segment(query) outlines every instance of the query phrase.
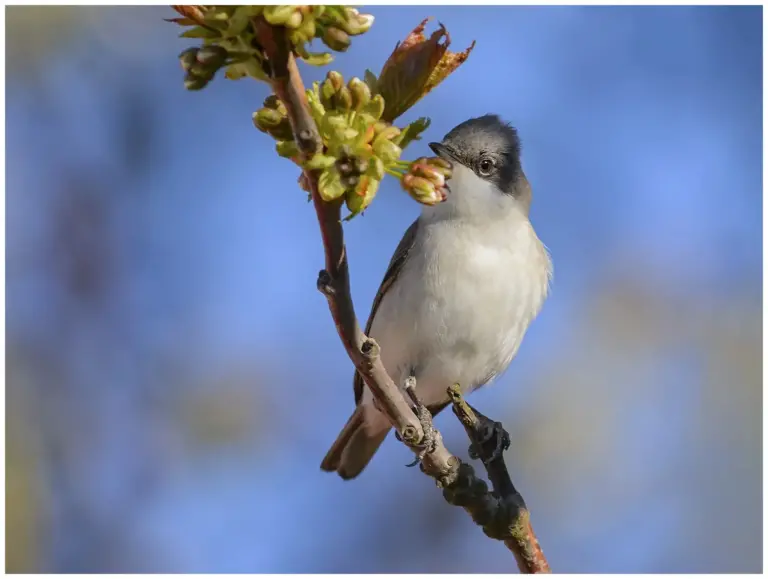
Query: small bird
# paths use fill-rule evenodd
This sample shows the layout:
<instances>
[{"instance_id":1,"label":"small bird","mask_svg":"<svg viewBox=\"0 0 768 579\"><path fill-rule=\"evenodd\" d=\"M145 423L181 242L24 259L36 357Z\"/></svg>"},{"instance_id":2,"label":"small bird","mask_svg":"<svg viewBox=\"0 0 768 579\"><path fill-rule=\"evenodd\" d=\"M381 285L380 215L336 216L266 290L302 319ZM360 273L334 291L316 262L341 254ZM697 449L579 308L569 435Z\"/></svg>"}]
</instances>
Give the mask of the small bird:
<instances>
[{"instance_id":1,"label":"small bird","mask_svg":"<svg viewBox=\"0 0 768 579\"><path fill-rule=\"evenodd\" d=\"M406 231L391 260L372 307L365 333L380 344L382 364L394 382L402 387L411 375L416 379L415 393L433 416L450 404L446 388L458 382L464 395L488 383L505 370L517 352L529 324L537 316L548 293L553 268L548 251L537 236L529 219L532 192L521 166L519 132L496 115L487 115L460 123L446 135L441 143L429 143L435 154L453 163L452 177L447 181L449 192L445 202L423 208L421 215ZM322 461L321 468L351 480L361 473L392 428L385 415L375 407L373 397L359 373L354 374L355 411Z\"/></svg>"}]
</instances>

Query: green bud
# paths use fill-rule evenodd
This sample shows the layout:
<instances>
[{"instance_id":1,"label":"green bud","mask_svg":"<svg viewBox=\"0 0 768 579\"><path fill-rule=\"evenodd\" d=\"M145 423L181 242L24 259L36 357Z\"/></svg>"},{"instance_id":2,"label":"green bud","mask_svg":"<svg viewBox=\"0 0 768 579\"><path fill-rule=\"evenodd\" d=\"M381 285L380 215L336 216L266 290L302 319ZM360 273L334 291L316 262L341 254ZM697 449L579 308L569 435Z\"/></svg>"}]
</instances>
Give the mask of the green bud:
<instances>
[{"instance_id":1,"label":"green bud","mask_svg":"<svg viewBox=\"0 0 768 579\"><path fill-rule=\"evenodd\" d=\"M332 166L324 170L323 170L318 180L318 189L321 197L324 201L329 202L339 198L345 193L345 188L341 182L341 177L335 166Z\"/></svg>"},{"instance_id":2,"label":"green bud","mask_svg":"<svg viewBox=\"0 0 768 579\"><path fill-rule=\"evenodd\" d=\"M286 28L293 29L298 29L302 24L303 20L303 16L300 10L295 10L285 22L284 25Z\"/></svg>"},{"instance_id":3,"label":"green bud","mask_svg":"<svg viewBox=\"0 0 768 579\"><path fill-rule=\"evenodd\" d=\"M296 10L296 6L278 5L272 5L270 6L264 6L263 15L269 24L274 25L286 25L287 21L292 18L295 13L298 13L301 18L301 13Z\"/></svg>"},{"instance_id":4,"label":"green bud","mask_svg":"<svg viewBox=\"0 0 768 579\"><path fill-rule=\"evenodd\" d=\"M272 129L278 127L284 118L278 111L270 108L263 108L253 113L252 117L255 127L264 132L268 132Z\"/></svg>"},{"instance_id":5,"label":"green bud","mask_svg":"<svg viewBox=\"0 0 768 579\"><path fill-rule=\"evenodd\" d=\"M296 142L291 140L292 141L278 141L276 144L276 148L278 155L287 158L291 159L295 157L299 156L300 152Z\"/></svg>"},{"instance_id":6,"label":"green bud","mask_svg":"<svg viewBox=\"0 0 768 579\"><path fill-rule=\"evenodd\" d=\"M377 94L371 100L367 105L363 107L363 111L371 116L377 120L379 120L383 114L385 108L385 104L384 100L382 96Z\"/></svg>"},{"instance_id":7,"label":"green bud","mask_svg":"<svg viewBox=\"0 0 768 579\"><path fill-rule=\"evenodd\" d=\"M181 66L184 72L189 72L192 66L197 63L197 54L200 49L196 47L192 47L180 53L179 58Z\"/></svg>"},{"instance_id":8,"label":"green bud","mask_svg":"<svg viewBox=\"0 0 768 579\"><path fill-rule=\"evenodd\" d=\"M344 85L344 79L342 74L336 71L329 71L326 78L331 84L333 86L334 92L338 92Z\"/></svg>"},{"instance_id":9,"label":"green bud","mask_svg":"<svg viewBox=\"0 0 768 579\"><path fill-rule=\"evenodd\" d=\"M367 14L360 14L354 9L347 9L348 13L348 18L346 22L341 25L349 35L359 35L368 31L371 27L374 21L374 16Z\"/></svg>"},{"instance_id":10,"label":"green bud","mask_svg":"<svg viewBox=\"0 0 768 579\"><path fill-rule=\"evenodd\" d=\"M316 123L320 123L326 111L324 106L322 105L318 96L311 90L306 90L308 104L312 115Z\"/></svg>"},{"instance_id":11,"label":"green bud","mask_svg":"<svg viewBox=\"0 0 768 579\"><path fill-rule=\"evenodd\" d=\"M200 90L206 86L210 81L210 79L198 76L191 75L187 75L184 81L184 85L187 90Z\"/></svg>"},{"instance_id":12,"label":"green bud","mask_svg":"<svg viewBox=\"0 0 768 579\"><path fill-rule=\"evenodd\" d=\"M360 110L370 102L371 98L371 91L368 85L364 81L354 76L348 83L348 87L352 95L353 107L356 111Z\"/></svg>"},{"instance_id":13,"label":"green bud","mask_svg":"<svg viewBox=\"0 0 768 579\"><path fill-rule=\"evenodd\" d=\"M373 177L378 180L384 179L385 171L385 167L384 163L380 158L376 157L371 157L368 165L367 174Z\"/></svg>"},{"instance_id":14,"label":"green bud","mask_svg":"<svg viewBox=\"0 0 768 579\"><path fill-rule=\"evenodd\" d=\"M210 69L218 69L225 63L228 57L228 51L220 46L214 45L207 45L200 49L197 54L197 61L204 66Z\"/></svg>"},{"instance_id":15,"label":"green bud","mask_svg":"<svg viewBox=\"0 0 768 579\"><path fill-rule=\"evenodd\" d=\"M282 121L278 126L268 129L268 134L274 138L279 141L290 141L294 138L291 126L289 121L287 117L283 117Z\"/></svg>"},{"instance_id":16,"label":"green bud","mask_svg":"<svg viewBox=\"0 0 768 579\"><path fill-rule=\"evenodd\" d=\"M401 179L401 185L406 192L413 198L420 203L428 205L434 205L444 200L444 189L438 190L435 185L426 179L408 174Z\"/></svg>"},{"instance_id":17,"label":"green bud","mask_svg":"<svg viewBox=\"0 0 768 579\"><path fill-rule=\"evenodd\" d=\"M303 21L298 31L307 38L307 42L311 41L315 37L317 30L315 18L305 16Z\"/></svg>"},{"instance_id":18,"label":"green bud","mask_svg":"<svg viewBox=\"0 0 768 579\"><path fill-rule=\"evenodd\" d=\"M388 140L383 140L379 141L378 139L374 141L373 148L374 153L387 165L393 163L399 159L402 152L401 148Z\"/></svg>"},{"instance_id":19,"label":"green bud","mask_svg":"<svg viewBox=\"0 0 768 579\"><path fill-rule=\"evenodd\" d=\"M327 169L336 164L337 158L330 156L317 153L312 158L305 162L304 167L309 170L322 170Z\"/></svg>"},{"instance_id":20,"label":"green bud","mask_svg":"<svg viewBox=\"0 0 768 579\"><path fill-rule=\"evenodd\" d=\"M263 102L263 106L268 109L277 110L281 104L280 99L275 94L271 94L265 98Z\"/></svg>"},{"instance_id":21,"label":"green bud","mask_svg":"<svg viewBox=\"0 0 768 579\"><path fill-rule=\"evenodd\" d=\"M345 31L333 26L326 28L321 41L333 50L343 52L347 50L351 43L349 36Z\"/></svg>"},{"instance_id":22,"label":"green bud","mask_svg":"<svg viewBox=\"0 0 768 579\"><path fill-rule=\"evenodd\" d=\"M315 19L319 19L324 14L326 6L322 5L311 5L310 8L310 12Z\"/></svg>"},{"instance_id":23,"label":"green bud","mask_svg":"<svg viewBox=\"0 0 768 579\"><path fill-rule=\"evenodd\" d=\"M380 181L367 176L360 179L355 189L347 192L345 198L346 205L351 214L348 219L358 214L366 209L370 204L374 198L379 186Z\"/></svg>"},{"instance_id":24,"label":"green bud","mask_svg":"<svg viewBox=\"0 0 768 579\"><path fill-rule=\"evenodd\" d=\"M330 110L334 108L334 98L336 91L330 79L326 79L323 83L321 89L321 103L324 108Z\"/></svg>"},{"instance_id":25,"label":"green bud","mask_svg":"<svg viewBox=\"0 0 768 579\"><path fill-rule=\"evenodd\" d=\"M346 112L351 110L353 101L352 94L346 86L342 86L340 90L336 93L335 102L338 110Z\"/></svg>"},{"instance_id":26,"label":"green bud","mask_svg":"<svg viewBox=\"0 0 768 579\"><path fill-rule=\"evenodd\" d=\"M378 133L374 141L374 148L382 141L390 141L399 135L401 131L397 126L389 125L379 132Z\"/></svg>"}]
</instances>

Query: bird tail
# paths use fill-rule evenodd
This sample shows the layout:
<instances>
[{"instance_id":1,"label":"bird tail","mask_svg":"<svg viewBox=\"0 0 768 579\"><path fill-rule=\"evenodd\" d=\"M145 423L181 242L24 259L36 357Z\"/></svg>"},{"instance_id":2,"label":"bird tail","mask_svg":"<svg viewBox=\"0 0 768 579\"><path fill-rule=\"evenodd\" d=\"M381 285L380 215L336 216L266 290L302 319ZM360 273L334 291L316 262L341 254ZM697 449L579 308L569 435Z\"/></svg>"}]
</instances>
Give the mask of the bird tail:
<instances>
[{"instance_id":1,"label":"bird tail","mask_svg":"<svg viewBox=\"0 0 768 579\"><path fill-rule=\"evenodd\" d=\"M342 479L348 480L357 477L367 465L386 437L391 427L386 417L371 404L361 403L355 410L326 455L321 464L321 469L330 472L337 472Z\"/></svg>"}]
</instances>

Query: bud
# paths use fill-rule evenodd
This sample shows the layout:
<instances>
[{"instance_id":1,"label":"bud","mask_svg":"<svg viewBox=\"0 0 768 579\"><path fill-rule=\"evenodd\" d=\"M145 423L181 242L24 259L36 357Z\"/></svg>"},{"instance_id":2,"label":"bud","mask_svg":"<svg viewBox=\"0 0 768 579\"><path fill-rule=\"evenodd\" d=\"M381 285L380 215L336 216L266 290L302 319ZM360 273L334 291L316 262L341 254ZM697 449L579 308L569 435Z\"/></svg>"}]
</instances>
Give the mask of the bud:
<instances>
[{"instance_id":1,"label":"bud","mask_svg":"<svg viewBox=\"0 0 768 579\"><path fill-rule=\"evenodd\" d=\"M343 52L347 50L351 43L349 36L346 32L336 27L332 26L326 29L323 35L322 40L326 45L333 50Z\"/></svg>"},{"instance_id":2,"label":"bud","mask_svg":"<svg viewBox=\"0 0 768 579\"><path fill-rule=\"evenodd\" d=\"M401 179L401 184L404 190L413 198L420 203L428 205L434 205L444 200L444 189L438 190L434 184L423 178L408 174Z\"/></svg>"},{"instance_id":3,"label":"bud","mask_svg":"<svg viewBox=\"0 0 768 579\"><path fill-rule=\"evenodd\" d=\"M383 140L379 141L378 139L374 141L373 150L376 155L387 165L393 163L399 159L402 152L401 148L388 140Z\"/></svg>"},{"instance_id":4,"label":"bud","mask_svg":"<svg viewBox=\"0 0 768 579\"><path fill-rule=\"evenodd\" d=\"M370 115L377 120L379 120L383 114L385 109L385 102L382 96L377 94L371 100L363 109L364 112Z\"/></svg>"},{"instance_id":5,"label":"bud","mask_svg":"<svg viewBox=\"0 0 768 579\"><path fill-rule=\"evenodd\" d=\"M409 173L417 177L425 178L439 188L444 187L445 185L445 177L441 171L437 168L426 164L412 164Z\"/></svg>"},{"instance_id":6,"label":"bud","mask_svg":"<svg viewBox=\"0 0 768 579\"><path fill-rule=\"evenodd\" d=\"M298 29L301 25L304 19L302 14L300 10L295 10L286 20L284 24L286 28L293 29Z\"/></svg>"},{"instance_id":7,"label":"bud","mask_svg":"<svg viewBox=\"0 0 768 579\"><path fill-rule=\"evenodd\" d=\"M342 74L336 71L328 71L326 78L330 81L332 86L333 86L334 92L338 92L344 85L344 79Z\"/></svg>"},{"instance_id":8,"label":"bud","mask_svg":"<svg viewBox=\"0 0 768 579\"><path fill-rule=\"evenodd\" d=\"M334 98L336 91L330 79L326 79L323 83L321 87L321 92L320 97L322 106L326 109L330 110L334 108Z\"/></svg>"},{"instance_id":9,"label":"bud","mask_svg":"<svg viewBox=\"0 0 768 579\"><path fill-rule=\"evenodd\" d=\"M351 110L352 106L352 95L350 91L346 86L342 86L340 90L336 94L335 101L336 107L338 110L346 112Z\"/></svg>"},{"instance_id":10,"label":"bud","mask_svg":"<svg viewBox=\"0 0 768 579\"><path fill-rule=\"evenodd\" d=\"M385 171L385 166L383 161L378 157L371 157L369 161L369 165L367 170L367 174L373 177L378 180L384 179Z\"/></svg>"},{"instance_id":11,"label":"bud","mask_svg":"<svg viewBox=\"0 0 768 579\"><path fill-rule=\"evenodd\" d=\"M321 103L318 97L314 91L308 90L306 91L308 104L312 115L318 125L326 112L325 107Z\"/></svg>"},{"instance_id":12,"label":"bud","mask_svg":"<svg viewBox=\"0 0 768 579\"><path fill-rule=\"evenodd\" d=\"M356 111L360 110L370 102L372 96L370 88L366 83L357 77L353 77L348 83L348 87L352 95L353 107Z\"/></svg>"},{"instance_id":13,"label":"bud","mask_svg":"<svg viewBox=\"0 0 768 579\"><path fill-rule=\"evenodd\" d=\"M274 110L278 110L281 103L280 99L274 94L271 94L263 100L263 107Z\"/></svg>"},{"instance_id":14,"label":"bud","mask_svg":"<svg viewBox=\"0 0 768 579\"><path fill-rule=\"evenodd\" d=\"M442 174L446 180L450 179L452 176L453 165L448 161L439 157L434 157L427 159L427 164Z\"/></svg>"},{"instance_id":15,"label":"bud","mask_svg":"<svg viewBox=\"0 0 768 579\"><path fill-rule=\"evenodd\" d=\"M181 66L184 72L189 72L192 66L197 63L197 54L200 49L196 47L192 47L180 53L179 58Z\"/></svg>"},{"instance_id":16,"label":"bud","mask_svg":"<svg viewBox=\"0 0 768 579\"><path fill-rule=\"evenodd\" d=\"M200 90L206 86L210 81L210 79L198 76L191 75L187 75L184 81L184 85L187 90Z\"/></svg>"},{"instance_id":17,"label":"bud","mask_svg":"<svg viewBox=\"0 0 768 579\"><path fill-rule=\"evenodd\" d=\"M318 180L318 189L321 197L324 201L329 202L339 198L345 193L345 188L341 182L341 177L335 166L332 166L324 170L323 170Z\"/></svg>"},{"instance_id":18,"label":"bud","mask_svg":"<svg viewBox=\"0 0 768 579\"><path fill-rule=\"evenodd\" d=\"M291 159L295 157L299 156L300 152L296 142L291 140L292 141L278 141L276 144L276 149L279 156Z\"/></svg>"},{"instance_id":19,"label":"bud","mask_svg":"<svg viewBox=\"0 0 768 579\"><path fill-rule=\"evenodd\" d=\"M264 6L263 15L269 24L274 25L286 25L286 22L297 12L295 6L281 5L273 5L269 6ZM299 13L299 18L301 18L301 14Z\"/></svg>"},{"instance_id":20,"label":"bud","mask_svg":"<svg viewBox=\"0 0 768 579\"><path fill-rule=\"evenodd\" d=\"M354 9L347 9L348 14L348 18L346 22L341 25L347 33L354 36L362 34L368 31L371 27L374 21L374 16L367 14L360 14Z\"/></svg>"},{"instance_id":21,"label":"bud","mask_svg":"<svg viewBox=\"0 0 768 579\"><path fill-rule=\"evenodd\" d=\"M361 178L354 190L348 191L345 197L346 206L352 214L345 219L349 219L363 211L369 206L376 194L380 181L367 176Z\"/></svg>"},{"instance_id":22,"label":"bud","mask_svg":"<svg viewBox=\"0 0 768 579\"><path fill-rule=\"evenodd\" d=\"M263 108L252 114L253 123L256 127L263 132L268 132L272 129L280 125L284 118L278 111L268 108Z\"/></svg>"},{"instance_id":23,"label":"bud","mask_svg":"<svg viewBox=\"0 0 768 579\"><path fill-rule=\"evenodd\" d=\"M374 148L382 141L390 141L399 135L401 131L397 126L389 125L379 132L374 141Z\"/></svg>"},{"instance_id":24,"label":"bud","mask_svg":"<svg viewBox=\"0 0 768 579\"><path fill-rule=\"evenodd\" d=\"M305 162L304 167L309 170L321 170L328 169L336 163L337 159L334 157L317 153L312 158Z\"/></svg>"},{"instance_id":25,"label":"bud","mask_svg":"<svg viewBox=\"0 0 768 579\"><path fill-rule=\"evenodd\" d=\"M228 57L228 53L227 50L219 46L213 45L207 45L200 49L197 54L197 61L208 69L218 69L225 63Z\"/></svg>"},{"instance_id":26,"label":"bud","mask_svg":"<svg viewBox=\"0 0 768 579\"><path fill-rule=\"evenodd\" d=\"M294 137L290 123L287 117L283 117L280 123L276 127L272 127L267 130L267 133L275 139L279 141L292 141Z\"/></svg>"}]
</instances>

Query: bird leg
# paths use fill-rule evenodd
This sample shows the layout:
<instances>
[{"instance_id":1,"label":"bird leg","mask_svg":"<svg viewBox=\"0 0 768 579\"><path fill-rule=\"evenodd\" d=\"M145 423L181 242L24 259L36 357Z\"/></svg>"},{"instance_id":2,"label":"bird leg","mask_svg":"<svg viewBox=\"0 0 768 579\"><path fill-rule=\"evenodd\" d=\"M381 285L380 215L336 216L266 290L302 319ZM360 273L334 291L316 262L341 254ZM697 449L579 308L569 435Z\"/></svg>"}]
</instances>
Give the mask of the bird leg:
<instances>
[{"instance_id":1,"label":"bird leg","mask_svg":"<svg viewBox=\"0 0 768 579\"><path fill-rule=\"evenodd\" d=\"M420 464L424 457L429 453L433 452L435 448L437 440L437 432L432 423L432 414L426 406L419 400L415 391L416 379L412 374L405 381L404 389L413 403L413 409L421 424L424 435L417 448L416 459L406 466L412 467ZM397 434L398 441L402 439Z\"/></svg>"},{"instance_id":2,"label":"bird leg","mask_svg":"<svg viewBox=\"0 0 768 579\"><path fill-rule=\"evenodd\" d=\"M478 448L475 443L471 444L469 448L469 455L472 460L481 459L485 466L494 461L502 457L502 453L509 448L511 442L509 433L504 428L501 422L494 421L484 415L465 401L464 403L474 412L477 418L478 424L477 428L480 438L477 442Z\"/></svg>"}]
</instances>

